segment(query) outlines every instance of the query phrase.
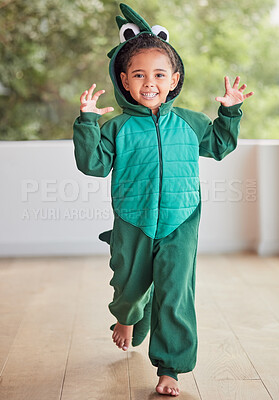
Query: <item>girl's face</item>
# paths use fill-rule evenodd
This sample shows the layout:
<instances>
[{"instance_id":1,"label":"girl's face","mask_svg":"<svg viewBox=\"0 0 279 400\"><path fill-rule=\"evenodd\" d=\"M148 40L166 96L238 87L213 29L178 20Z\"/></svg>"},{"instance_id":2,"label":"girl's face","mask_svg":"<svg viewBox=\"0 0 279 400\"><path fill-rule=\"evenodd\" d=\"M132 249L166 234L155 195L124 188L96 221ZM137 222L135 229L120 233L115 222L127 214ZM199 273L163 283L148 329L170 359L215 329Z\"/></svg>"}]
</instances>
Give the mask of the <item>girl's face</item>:
<instances>
[{"instance_id":1,"label":"girl's face","mask_svg":"<svg viewBox=\"0 0 279 400\"><path fill-rule=\"evenodd\" d=\"M169 91L174 90L178 83L179 79L179 72L173 73L170 61L167 55L161 51L155 48L146 50L142 50L131 58L127 73L121 72L121 79L124 87L138 103L151 109L152 113L156 115L161 104L165 102Z\"/></svg>"}]
</instances>

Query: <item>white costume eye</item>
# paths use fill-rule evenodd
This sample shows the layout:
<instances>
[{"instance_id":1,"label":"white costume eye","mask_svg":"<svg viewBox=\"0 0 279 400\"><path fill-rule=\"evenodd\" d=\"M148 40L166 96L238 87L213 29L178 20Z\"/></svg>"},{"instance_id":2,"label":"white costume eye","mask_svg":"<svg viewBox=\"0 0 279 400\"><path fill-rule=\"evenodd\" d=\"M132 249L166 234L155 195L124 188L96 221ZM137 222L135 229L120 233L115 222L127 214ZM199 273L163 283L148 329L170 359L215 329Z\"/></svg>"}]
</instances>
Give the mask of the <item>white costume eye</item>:
<instances>
[{"instance_id":1,"label":"white costume eye","mask_svg":"<svg viewBox=\"0 0 279 400\"><path fill-rule=\"evenodd\" d=\"M169 33L167 29L166 28L159 25L156 25L151 28L151 29L153 33L167 42L169 42Z\"/></svg>"},{"instance_id":2,"label":"white costume eye","mask_svg":"<svg viewBox=\"0 0 279 400\"><path fill-rule=\"evenodd\" d=\"M131 23L129 23L122 25L122 26L119 33L120 35L120 42L122 43L135 36L139 33L140 33L140 31L139 27L135 24Z\"/></svg>"}]
</instances>

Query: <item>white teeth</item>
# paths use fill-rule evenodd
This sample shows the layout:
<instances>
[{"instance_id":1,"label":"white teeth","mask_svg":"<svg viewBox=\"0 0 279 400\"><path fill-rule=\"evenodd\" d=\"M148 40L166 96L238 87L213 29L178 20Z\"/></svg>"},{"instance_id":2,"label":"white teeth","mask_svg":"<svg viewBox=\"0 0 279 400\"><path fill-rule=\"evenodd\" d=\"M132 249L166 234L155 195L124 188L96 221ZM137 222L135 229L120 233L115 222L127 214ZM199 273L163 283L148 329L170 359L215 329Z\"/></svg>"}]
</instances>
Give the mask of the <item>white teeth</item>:
<instances>
[{"instance_id":1,"label":"white teeth","mask_svg":"<svg viewBox=\"0 0 279 400\"><path fill-rule=\"evenodd\" d=\"M158 94L156 93L142 93L142 94L144 97L153 98Z\"/></svg>"}]
</instances>

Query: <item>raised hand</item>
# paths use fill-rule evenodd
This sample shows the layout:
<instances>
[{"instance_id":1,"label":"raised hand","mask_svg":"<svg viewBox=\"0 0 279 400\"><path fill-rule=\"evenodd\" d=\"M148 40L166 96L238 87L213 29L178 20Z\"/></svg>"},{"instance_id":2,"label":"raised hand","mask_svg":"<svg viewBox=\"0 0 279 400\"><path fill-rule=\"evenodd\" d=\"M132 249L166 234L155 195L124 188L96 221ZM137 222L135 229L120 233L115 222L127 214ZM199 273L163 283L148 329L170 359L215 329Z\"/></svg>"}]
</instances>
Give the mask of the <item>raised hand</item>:
<instances>
[{"instance_id":1,"label":"raised hand","mask_svg":"<svg viewBox=\"0 0 279 400\"><path fill-rule=\"evenodd\" d=\"M238 86L240 81L240 77L238 76L237 76L233 85L233 87L231 87L228 76L226 76L225 79L225 87L226 91L224 97L216 97L215 100L221 102L222 105L228 107L237 104L241 103L247 98L253 95L254 93L255 92L251 92L247 94L243 94L243 91L246 89L247 85L243 84L238 90Z\"/></svg>"},{"instance_id":2,"label":"raised hand","mask_svg":"<svg viewBox=\"0 0 279 400\"><path fill-rule=\"evenodd\" d=\"M96 84L93 84L89 89L82 93L80 100L81 104L80 109L83 112L93 112L101 115L114 111L114 107L109 107L100 109L96 107L96 103L101 94L105 93L105 90L100 90L93 95L94 89L96 88Z\"/></svg>"}]
</instances>

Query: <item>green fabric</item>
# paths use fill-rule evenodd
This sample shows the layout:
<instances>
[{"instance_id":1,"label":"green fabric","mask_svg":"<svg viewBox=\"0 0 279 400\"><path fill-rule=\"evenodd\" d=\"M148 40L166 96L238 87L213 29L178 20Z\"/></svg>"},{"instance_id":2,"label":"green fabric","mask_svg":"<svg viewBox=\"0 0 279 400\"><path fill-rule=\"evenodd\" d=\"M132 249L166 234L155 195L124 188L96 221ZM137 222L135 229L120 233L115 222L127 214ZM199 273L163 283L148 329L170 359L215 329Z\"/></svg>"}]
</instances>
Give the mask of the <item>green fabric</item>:
<instances>
[{"instance_id":1,"label":"green fabric","mask_svg":"<svg viewBox=\"0 0 279 400\"><path fill-rule=\"evenodd\" d=\"M154 290L154 287L153 282L150 289L149 300L145 306L143 312L143 318L139 321L133 326L132 346L136 347L140 345L144 340L148 333L150 329L151 323L152 303ZM114 330L116 323L110 326L110 330Z\"/></svg>"},{"instance_id":2,"label":"green fabric","mask_svg":"<svg viewBox=\"0 0 279 400\"><path fill-rule=\"evenodd\" d=\"M106 122L100 130L98 123L99 115L92 113L82 113L75 121L74 132L75 156L78 168L86 174L96 176L107 176L112 168L112 205L115 212L124 220L141 229L148 236L152 238L161 238L169 234L188 218L198 205L200 193L199 184L199 168L198 161L199 155L210 157L220 160L236 148L240 121L242 114L240 108L241 104L230 107L219 107L218 116L213 123L205 114L171 106L172 101L163 104L165 112L159 117L158 121L148 108L141 106L131 106L128 113L124 113ZM138 107L135 116L133 107Z\"/></svg>"},{"instance_id":3,"label":"green fabric","mask_svg":"<svg viewBox=\"0 0 279 400\"><path fill-rule=\"evenodd\" d=\"M197 348L197 333L195 307L195 284L196 254L201 204L200 202L194 213L181 225L169 235L161 239L152 239L148 237L138 228L127 223L116 215L113 228L110 245L111 256L110 263L113 274L110 284L114 289L113 301L108 306L110 311L121 324L137 326L142 320L150 318L150 313L146 316L145 311L147 305L152 306L150 326L149 358L154 366L158 367L157 374L162 375L167 371L166 375L171 376L190 371L194 368L196 362ZM140 333L133 332L135 340L142 340L148 331L148 323ZM151 295L153 289L155 295Z\"/></svg>"},{"instance_id":4,"label":"green fabric","mask_svg":"<svg viewBox=\"0 0 279 400\"><path fill-rule=\"evenodd\" d=\"M112 174L112 187L113 209L124 220L141 228L146 235L152 238L161 238L166 236L174 230L192 214L199 202L199 147L197 136L188 123L174 113L169 113L160 117L156 126L156 118L145 118L134 116L129 119L118 133L116 137L116 143L117 153Z\"/></svg>"},{"instance_id":5,"label":"green fabric","mask_svg":"<svg viewBox=\"0 0 279 400\"><path fill-rule=\"evenodd\" d=\"M87 175L102 177L106 177L110 172L113 166L114 160L116 156L115 141L115 136L125 122L130 116L126 114L113 118L102 125L101 131L98 122L101 115L99 114L87 112L85 113L80 111L80 116L75 120L73 128L74 132L73 138L74 146L74 153L77 166L80 171Z\"/></svg>"},{"instance_id":6,"label":"green fabric","mask_svg":"<svg viewBox=\"0 0 279 400\"><path fill-rule=\"evenodd\" d=\"M211 157L219 161L222 159L236 148L240 122L242 115L242 110L240 109L242 102L233 106L229 107L220 106L218 112L218 118L212 122L209 117L202 113L195 112L190 110L176 107L174 111L177 115L184 119L192 128L195 132L198 138L199 146L199 156Z\"/></svg>"},{"instance_id":7,"label":"green fabric","mask_svg":"<svg viewBox=\"0 0 279 400\"><path fill-rule=\"evenodd\" d=\"M142 31L147 31L152 32L151 29L151 28L147 22L135 11L130 7L127 5L123 3L120 3L120 8L124 16L126 17L127 21L128 22L136 24L140 29Z\"/></svg>"}]
</instances>

